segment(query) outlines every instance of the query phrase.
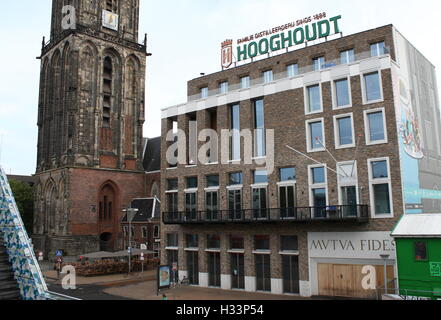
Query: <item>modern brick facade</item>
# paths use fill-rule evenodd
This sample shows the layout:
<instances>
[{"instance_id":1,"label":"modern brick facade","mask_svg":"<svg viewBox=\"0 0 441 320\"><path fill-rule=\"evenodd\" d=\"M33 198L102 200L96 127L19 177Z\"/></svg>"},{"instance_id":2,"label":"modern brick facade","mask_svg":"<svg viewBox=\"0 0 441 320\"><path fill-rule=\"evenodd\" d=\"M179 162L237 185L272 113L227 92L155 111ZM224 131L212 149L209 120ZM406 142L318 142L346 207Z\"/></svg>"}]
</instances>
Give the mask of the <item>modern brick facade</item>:
<instances>
[{"instance_id":1,"label":"modern brick facade","mask_svg":"<svg viewBox=\"0 0 441 320\"><path fill-rule=\"evenodd\" d=\"M346 288L333 292L325 282L338 276L342 267L351 266L358 272L358 266L373 264L377 269L384 263L379 254L389 253L390 280L394 271L394 249L389 233L405 211L403 196L402 171L397 121L395 69L399 67L396 61L396 29L390 25L289 52L188 81L189 102L163 110L161 155L162 215L162 264L178 262L180 278L189 276L189 269L196 270L194 265L189 266L190 256L198 253L197 277L192 282L201 286L213 286L231 290L236 272L242 273L243 289L247 291L261 290L276 293L295 293L307 296L319 294L370 297L374 292ZM248 146L241 138L241 162L222 163L221 149L216 163L181 163L174 167L167 162L167 153L173 142L166 139L168 133L174 128L186 133L188 142L190 121L197 121L197 133L209 127L216 130L220 138L222 129L231 130L232 120L231 107L240 105L240 130L255 130L255 100L263 100L265 130L274 130L274 152L268 147L266 161L274 155L274 171L269 170L268 182L260 185L253 180L254 171L263 167L257 163L245 164L245 151ZM332 212L325 213L325 217L318 217L311 182L312 168L318 164L326 168L327 178L325 183L327 203L325 211L345 210L341 190L343 183L337 176L340 172L337 163L356 160L356 205L370 211L363 219L332 218ZM280 175L281 168L295 168L296 178L294 183L296 215L288 219L281 219L281 187L286 186ZM312 247L320 243L318 233L331 237L326 242L340 240L341 247L358 243L362 248L351 258L346 257L344 252L331 257L314 252L314 257L310 254ZM377 185L372 167L379 162L388 163L386 182L391 201L387 214L376 214L380 210ZM227 216L231 213L229 190L235 189L229 182L229 173L242 172L243 181L235 188L241 190L241 210L239 219L234 221ZM322 120L326 150L310 152L308 148L308 120ZM336 122L339 116L350 114L353 123L351 147L340 148L336 142ZM382 142L371 144L368 113L380 111L385 122ZM310 114L306 113L307 89L313 85L320 85L321 103L322 110ZM348 79L350 105L342 108L336 107L335 80ZM255 188L266 188L265 219L255 219L252 215L256 205L253 193ZM381 97L372 102L367 101L366 76L378 73ZM217 192L216 217L208 216L206 193ZM281 236L297 237L297 247L282 253ZM268 250L256 250L254 236L266 235L270 237ZM269 255L270 277L257 275L267 262L256 264L263 255ZM191 215L186 194L194 192L197 196L197 213ZM313 72L311 65L318 56L334 63ZM244 236L244 246L238 250L231 247L230 238L233 234ZM238 253L244 260L244 272L231 269L231 263ZM353 49L354 60L344 63L340 61L341 52ZM207 236L220 236L220 246L215 249L207 245ZM198 235L198 247L187 248L186 235ZM212 189L207 184L207 176L219 175L219 185ZM286 75L287 67L294 63L302 71L292 76ZM223 81L235 89L222 94L216 91ZM263 84L262 73L271 69L275 79ZM239 89L241 77L250 76L251 86ZM189 188L186 180L191 177L198 177L197 188ZM379 43L387 50L377 54L373 54L373 45ZM178 234L178 243L167 244L168 235ZM294 281L298 281L298 288L287 290L287 283ZM305 209L314 213L306 220L300 218ZM281 260L294 262L294 272ZM215 93L201 96L203 87ZM179 184L175 188L167 187L175 178ZM177 196L177 208L173 206L171 193ZM334 268L334 273L322 273L327 267ZM199 149L206 145L206 140L197 142ZM270 286L266 285L259 289L266 280L270 280ZM213 258L213 254L219 254L220 262ZM288 149L287 145L295 148L299 153ZM179 158L186 159L188 155L179 154ZM383 283L379 274L377 286ZM289 272L291 279L284 279ZM285 257L297 257L291 261ZM381 242L382 248L374 247Z\"/></svg>"}]
</instances>

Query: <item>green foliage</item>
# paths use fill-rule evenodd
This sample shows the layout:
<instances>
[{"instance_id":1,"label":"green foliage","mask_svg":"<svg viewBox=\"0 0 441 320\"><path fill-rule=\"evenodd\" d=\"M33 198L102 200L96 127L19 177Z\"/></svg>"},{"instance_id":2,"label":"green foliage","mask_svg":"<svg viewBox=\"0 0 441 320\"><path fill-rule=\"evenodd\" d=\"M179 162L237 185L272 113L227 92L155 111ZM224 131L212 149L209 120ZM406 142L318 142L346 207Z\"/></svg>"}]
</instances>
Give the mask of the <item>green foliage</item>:
<instances>
[{"instance_id":1,"label":"green foliage","mask_svg":"<svg viewBox=\"0 0 441 320\"><path fill-rule=\"evenodd\" d=\"M26 229L30 235L33 231L33 225L34 203L34 192L33 187L26 183L14 180L10 180L9 182L16 202L26 228Z\"/></svg>"}]
</instances>

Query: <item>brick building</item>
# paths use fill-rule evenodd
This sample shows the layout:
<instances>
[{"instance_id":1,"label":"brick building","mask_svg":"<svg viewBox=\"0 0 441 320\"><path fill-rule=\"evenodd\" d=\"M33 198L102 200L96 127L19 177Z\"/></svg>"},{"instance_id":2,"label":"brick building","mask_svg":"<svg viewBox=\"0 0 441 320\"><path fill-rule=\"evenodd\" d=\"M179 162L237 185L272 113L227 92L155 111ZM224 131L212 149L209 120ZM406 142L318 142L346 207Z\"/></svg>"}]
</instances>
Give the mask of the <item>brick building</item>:
<instances>
[{"instance_id":1,"label":"brick building","mask_svg":"<svg viewBox=\"0 0 441 320\"><path fill-rule=\"evenodd\" d=\"M159 173L143 165L151 163L151 158L159 159L159 148L153 156L149 141L143 139L143 126L145 118L146 39L143 44L138 44L139 0L77 1L54 1L52 9L52 23L50 41L43 44L41 55L41 72L38 120L39 129L37 167L35 179L36 191L33 240L35 249L44 251L46 257L52 258L56 249L63 249L66 254L72 256L102 250L122 250L123 240L121 227L122 209L130 204L133 199L150 197L152 192L158 195L160 186ZM75 19L65 19L75 11Z\"/></svg>"},{"instance_id":2,"label":"brick building","mask_svg":"<svg viewBox=\"0 0 441 320\"><path fill-rule=\"evenodd\" d=\"M162 264L179 263L179 278L188 277L192 284L207 287L294 294L357 297L372 297L376 292L362 289L363 268L370 264L377 272L377 286L384 285L382 267L386 259L389 281L396 277L394 241L390 236L392 228L404 213L431 213L441 210L440 193L436 181L441 181L440 111L434 67L391 25L315 44L311 43L297 50L284 53L188 81L188 103L163 109L161 157ZM230 130L231 135L222 140L221 136L222 130ZM205 135L201 132L207 128L213 131Z\"/></svg>"}]
</instances>

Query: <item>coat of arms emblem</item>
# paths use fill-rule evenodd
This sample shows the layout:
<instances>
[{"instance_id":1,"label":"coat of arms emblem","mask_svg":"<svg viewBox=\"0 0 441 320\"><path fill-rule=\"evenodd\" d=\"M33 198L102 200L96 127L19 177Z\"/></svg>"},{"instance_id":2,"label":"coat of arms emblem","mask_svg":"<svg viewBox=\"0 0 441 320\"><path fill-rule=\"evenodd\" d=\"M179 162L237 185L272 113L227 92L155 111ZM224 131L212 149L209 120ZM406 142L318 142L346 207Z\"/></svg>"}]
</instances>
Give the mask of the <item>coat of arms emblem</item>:
<instances>
[{"instance_id":1,"label":"coat of arms emblem","mask_svg":"<svg viewBox=\"0 0 441 320\"><path fill-rule=\"evenodd\" d=\"M222 48L221 55L222 59L221 64L223 68L228 68L232 65L233 61L233 41L231 40L227 40L223 42L222 43Z\"/></svg>"}]
</instances>

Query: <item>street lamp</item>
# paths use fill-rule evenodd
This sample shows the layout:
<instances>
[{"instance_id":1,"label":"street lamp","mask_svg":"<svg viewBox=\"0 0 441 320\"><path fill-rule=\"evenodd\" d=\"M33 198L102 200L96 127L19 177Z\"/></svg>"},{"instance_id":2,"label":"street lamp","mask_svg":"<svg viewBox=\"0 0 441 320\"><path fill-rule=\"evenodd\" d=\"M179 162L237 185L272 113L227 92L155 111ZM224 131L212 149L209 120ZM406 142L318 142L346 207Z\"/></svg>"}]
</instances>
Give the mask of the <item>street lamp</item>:
<instances>
[{"instance_id":1,"label":"street lamp","mask_svg":"<svg viewBox=\"0 0 441 320\"><path fill-rule=\"evenodd\" d=\"M125 213L127 213L127 220L129 224L129 236L128 243L129 263L128 273L130 274L131 268L131 254L132 250L131 245L131 233L132 229L131 228L131 224L136 215L139 211L139 209L133 208L129 208L122 211Z\"/></svg>"},{"instance_id":2,"label":"street lamp","mask_svg":"<svg viewBox=\"0 0 441 320\"><path fill-rule=\"evenodd\" d=\"M388 292L388 286L387 269L387 260L389 259L390 255L386 254L380 255L384 262L384 279L385 293L387 296Z\"/></svg>"}]
</instances>

